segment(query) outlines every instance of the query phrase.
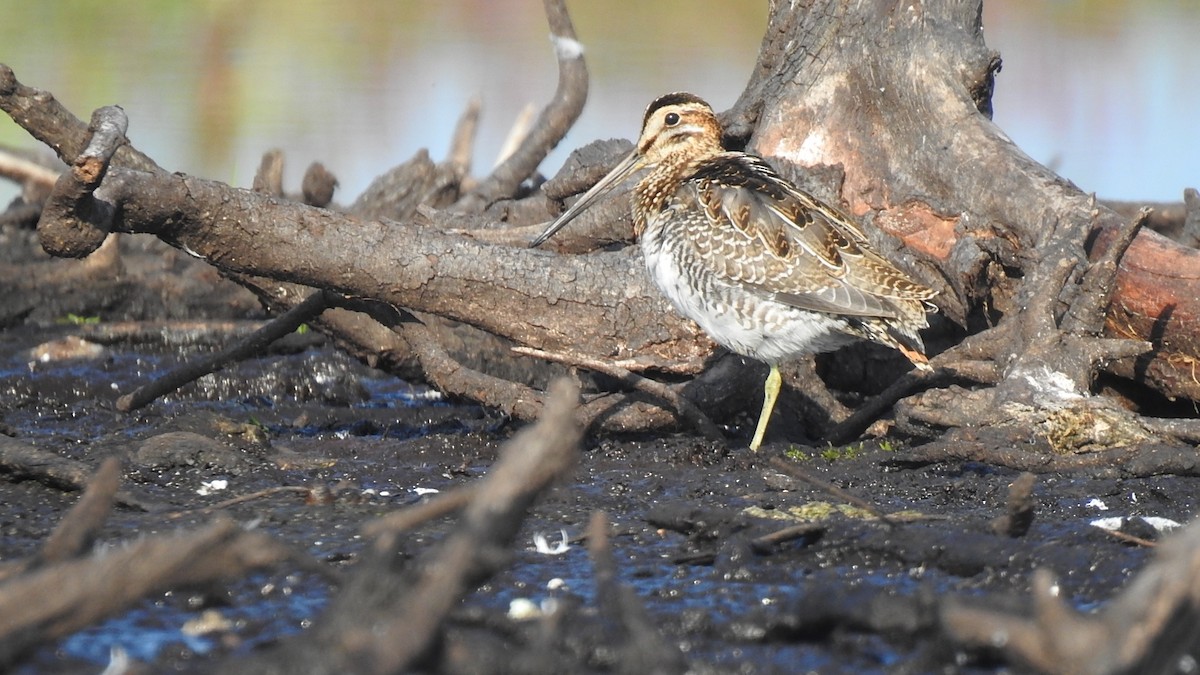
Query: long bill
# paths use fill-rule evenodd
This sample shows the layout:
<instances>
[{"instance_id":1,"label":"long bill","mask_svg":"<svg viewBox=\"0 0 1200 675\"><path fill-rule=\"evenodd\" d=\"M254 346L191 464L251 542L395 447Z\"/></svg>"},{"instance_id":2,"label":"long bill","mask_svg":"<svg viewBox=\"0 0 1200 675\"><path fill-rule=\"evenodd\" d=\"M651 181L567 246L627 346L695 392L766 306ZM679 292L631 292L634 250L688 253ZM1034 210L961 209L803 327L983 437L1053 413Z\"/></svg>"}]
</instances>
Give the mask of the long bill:
<instances>
[{"instance_id":1,"label":"long bill","mask_svg":"<svg viewBox=\"0 0 1200 675\"><path fill-rule=\"evenodd\" d=\"M563 213L557 218L536 238L529 244L529 248L538 247L605 194L625 180L630 175L645 166L645 161L639 152L635 149Z\"/></svg>"}]
</instances>

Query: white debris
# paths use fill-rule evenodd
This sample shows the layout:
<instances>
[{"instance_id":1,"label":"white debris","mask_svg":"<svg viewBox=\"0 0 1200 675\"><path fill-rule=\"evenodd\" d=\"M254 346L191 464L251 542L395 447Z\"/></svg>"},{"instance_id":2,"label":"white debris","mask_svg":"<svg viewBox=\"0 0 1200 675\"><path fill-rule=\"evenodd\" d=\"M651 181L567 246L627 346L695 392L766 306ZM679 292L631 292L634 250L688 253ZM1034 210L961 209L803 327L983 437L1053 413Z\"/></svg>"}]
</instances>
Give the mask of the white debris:
<instances>
[{"instance_id":1,"label":"white debris","mask_svg":"<svg viewBox=\"0 0 1200 675\"><path fill-rule=\"evenodd\" d=\"M1047 396L1059 400L1071 400L1084 398L1083 394L1078 391L1072 379L1062 372L1054 371L1047 367L1041 367L1026 371L1021 374L1034 390Z\"/></svg>"},{"instance_id":2,"label":"white debris","mask_svg":"<svg viewBox=\"0 0 1200 675\"><path fill-rule=\"evenodd\" d=\"M215 479L211 481L202 481L200 488L196 489L198 494L204 496L227 489L228 485L228 480L224 479Z\"/></svg>"},{"instance_id":3,"label":"white debris","mask_svg":"<svg viewBox=\"0 0 1200 675\"><path fill-rule=\"evenodd\" d=\"M576 59L581 58L584 53L584 47L580 42L574 39L566 37L558 36L551 34L550 39L555 49L556 55L559 60Z\"/></svg>"},{"instance_id":4,"label":"white debris","mask_svg":"<svg viewBox=\"0 0 1200 675\"><path fill-rule=\"evenodd\" d=\"M566 553L569 549L569 538L565 529L560 529L560 542L552 547L543 533L536 533L533 537L535 549L538 553L549 555L560 555Z\"/></svg>"},{"instance_id":5,"label":"white debris","mask_svg":"<svg viewBox=\"0 0 1200 675\"><path fill-rule=\"evenodd\" d=\"M1143 520L1157 531L1162 532L1173 530L1182 526L1179 522L1167 518L1151 516L1144 516L1140 518ZM1093 526L1109 531L1119 531L1126 521L1126 517L1110 517L1093 520L1089 523Z\"/></svg>"},{"instance_id":6,"label":"white debris","mask_svg":"<svg viewBox=\"0 0 1200 675\"><path fill-rule=\"evenodd\" d=\"M524 598L517 598L510 601L510 606L507 615L511 620L523 621L538 618L542 615L541 608L531 600Z\"/></svg>"}]
</instances>

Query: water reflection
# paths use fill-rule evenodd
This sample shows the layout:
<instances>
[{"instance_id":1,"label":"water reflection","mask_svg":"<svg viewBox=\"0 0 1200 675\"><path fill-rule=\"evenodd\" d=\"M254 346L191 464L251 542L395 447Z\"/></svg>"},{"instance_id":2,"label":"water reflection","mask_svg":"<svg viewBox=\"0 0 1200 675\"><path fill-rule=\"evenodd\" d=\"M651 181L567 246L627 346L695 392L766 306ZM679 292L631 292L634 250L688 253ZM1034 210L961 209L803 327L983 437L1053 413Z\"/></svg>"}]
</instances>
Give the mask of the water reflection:
<instances>
[{"instance_id":1,"label":"water reflection","mask_svg":"<svg viewBox=\"0 0 1200 675\"><path fill-rule=\"evenodd\" d=\"M544 103L553 93L557 74L539 1L491 2L283 2L102 3L97 0L27 3L9 1L0 30L0 60L13 66L21 81L51 91L81 117L100 104L119 103L130 113L133 142L167 167L247 186L265 148L283 147L289 160L285 183L294 189L307 162L322 161L341 178L340 202L350 201L377 174L427 146L436 158L445 153L454 120L471 96L480 95L486 105L476 159L479 171L489 168L513 118L528 102ZM996 98L996 120L1030 155L1043 162L1057 161L1063 174L1106 197L1176 199L1184 185L1200 182L1200 131L1192 120L1200 98L1186 75L1200 70L1200 54L1188 40L1200 30L1200 11L1183 2L1142 3L1114 0L1039 2L987 2L985 18L989 43L1006 59ZM720 109L733 103L749 75L765 25L766 8L761 1L674 0L639 4L570 2L576 27L587 48L592 81L589 104L575 130L542 168L553 173L570 149L596 138L633 136L644 104L665 91L686 89L701 93ZM34 143L6 118L0 120L0 142L30 147ZM11 199L12 188L0 185L0 198Z\"/></svg>"}]
</instances>

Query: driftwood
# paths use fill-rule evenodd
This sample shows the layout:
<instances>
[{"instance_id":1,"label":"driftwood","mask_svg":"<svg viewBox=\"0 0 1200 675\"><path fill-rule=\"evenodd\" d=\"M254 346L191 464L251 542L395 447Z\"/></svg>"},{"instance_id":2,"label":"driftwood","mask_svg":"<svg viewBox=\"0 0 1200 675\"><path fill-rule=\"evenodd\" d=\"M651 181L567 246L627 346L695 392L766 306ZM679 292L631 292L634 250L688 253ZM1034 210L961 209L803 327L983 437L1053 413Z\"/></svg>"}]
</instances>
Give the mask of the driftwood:
<instances>
[{"instance_id":1,"label":"driftwood","mask_svg":"<svg viewBox=\"0 0 1200 675\"><path fill-rule=\"evenodd\" d=\"M990 122L990 99L1001 60L983 41L978 2L899 3L883 1L854 5L822 0L802 9L776 4L752 79L733 109L723 114L727 143L770 157L786 173L860 217L881 250L941 293L936 301L946 321L932 330L955 346L934 359L941 373L926 379L905 379L853 417L829 405L809 431L851 439L903 396L902 429L931 436L948 427L990 423L1053 423L1054 411L1099 409L1143 440L1197 438L1195 425L1141 420L1105 397L1089 397L1101 372L1169 398L1200 400L1194 363L1200 357L1198 253L1142 226L1191 233L1194 208L1172 206L1170 218L1110 208L1026 157ZM44 248L58 255L86 256L114 232L145 232L211 263L281 312L298 305L316 289L402 308L412 320L389 324L360 312L327 310L313 323L360 358L526 419L537 417L544 393L520 380L477 370L446 345L454 331L481 331L499 338L490 347L610 375L585 395L584 421L613 431L658 428L682 420L709 435L741 408L752 408L753 371L714 377L714 344L693 325L675 316L646 277L636 247L565 256L630 240L626 204L620 195L554 242L556 254L522 248L560 200L586 188L625 148L620 144L600 144L583 149L541 193L521 195L518 188L567 130L585 101L588 75L562 3L547 0L546 7L560 68L559 89L532 129L493 174L473 182L465 158L479 109L473 105L462 118L451 159L436 165L424 153L380 178L344 213L308 205L326 203L337 180L317 164L306 174L302 202L280 199L282 156L268 153L252 192L165 171L127 144L120 110L101 109L88 130L48 95L20 84L9 68L0 66L0 106L71 165L49 196L39 226ZM968 404L948 407L938 395L952 385L969 385Z\"/></svg>"}]
</instances>

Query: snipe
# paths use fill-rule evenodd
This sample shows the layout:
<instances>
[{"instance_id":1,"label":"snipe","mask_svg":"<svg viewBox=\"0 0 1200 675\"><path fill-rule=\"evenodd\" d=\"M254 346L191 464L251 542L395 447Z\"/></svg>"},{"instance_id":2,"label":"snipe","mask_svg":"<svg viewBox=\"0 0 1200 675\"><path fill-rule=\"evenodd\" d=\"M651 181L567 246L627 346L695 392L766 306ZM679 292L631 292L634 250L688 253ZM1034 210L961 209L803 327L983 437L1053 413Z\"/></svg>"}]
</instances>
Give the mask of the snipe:
<instances>
[{"instance_id":1,"label":"snipe","mask_svg":"<svg viewBox=\"0 0 1200 675\"><path fill-rule=\"evenodd\" d=\"M632 208L635 228L650 274L678 311L699 324L713 339L734 352L766 362L771 368L765 387L764 402L750 449L760 447L781 385L778 363L802 355L831 350L860 337L898 349L919 368L929 369L918 330L927 326L927 302L936 292L914 280L872 250L860 228L845 215L785 180L758 156L723 150L721 127L709 104L692 94L674 93L656 99L647 109L635 150L545 229L530 245L540 245L612 188L640 169L651 168L635 187Z\"/></svg>"}]
</instances>

